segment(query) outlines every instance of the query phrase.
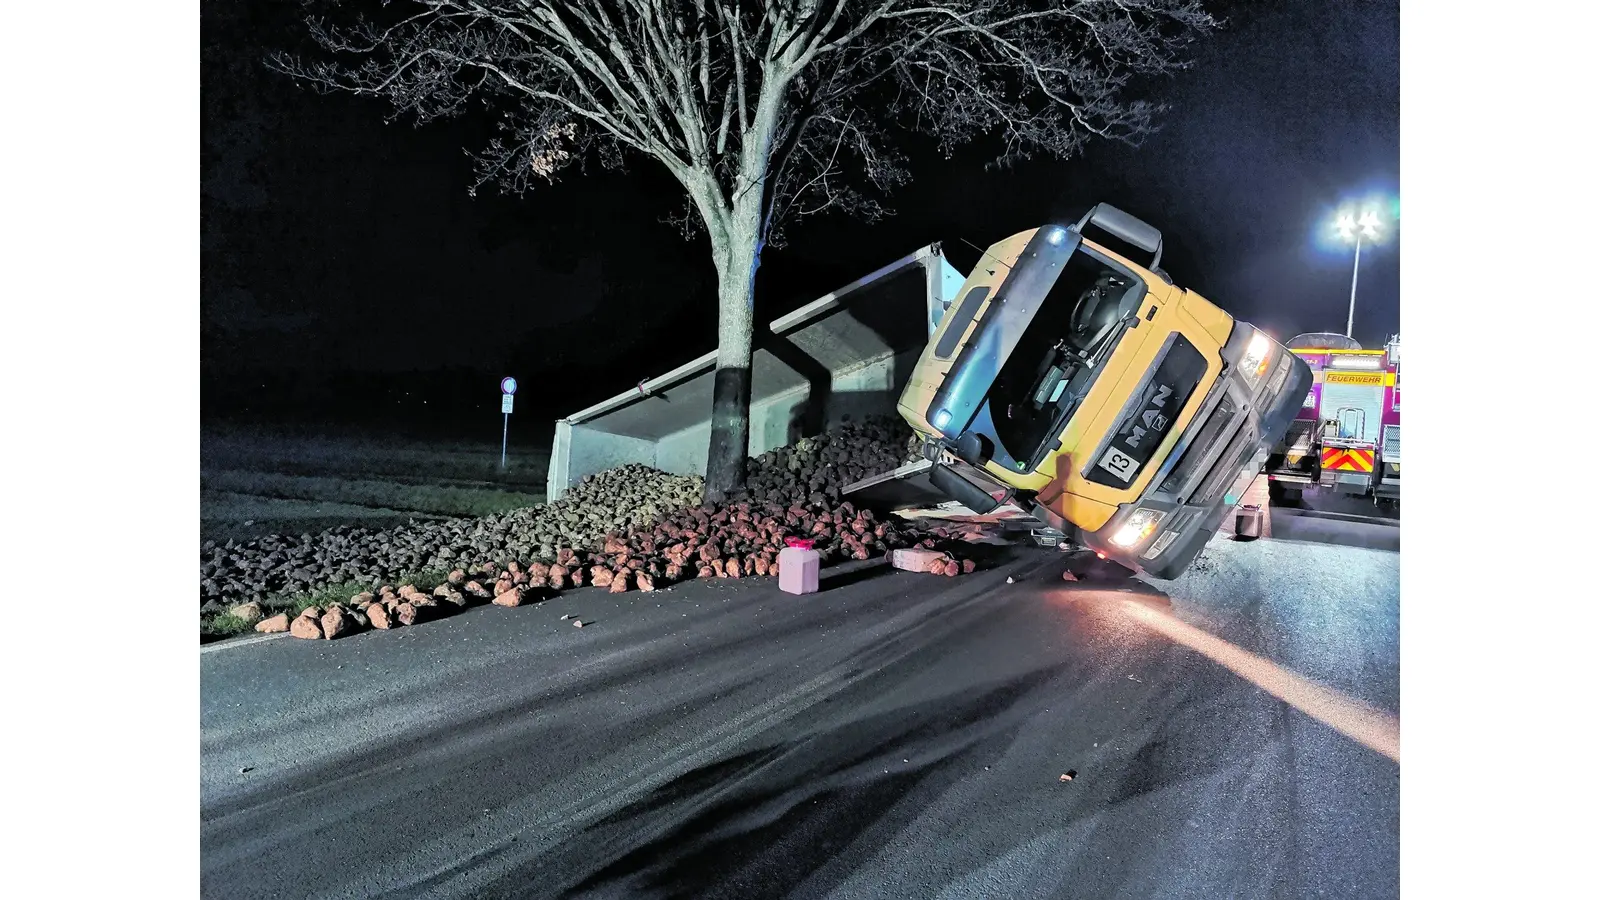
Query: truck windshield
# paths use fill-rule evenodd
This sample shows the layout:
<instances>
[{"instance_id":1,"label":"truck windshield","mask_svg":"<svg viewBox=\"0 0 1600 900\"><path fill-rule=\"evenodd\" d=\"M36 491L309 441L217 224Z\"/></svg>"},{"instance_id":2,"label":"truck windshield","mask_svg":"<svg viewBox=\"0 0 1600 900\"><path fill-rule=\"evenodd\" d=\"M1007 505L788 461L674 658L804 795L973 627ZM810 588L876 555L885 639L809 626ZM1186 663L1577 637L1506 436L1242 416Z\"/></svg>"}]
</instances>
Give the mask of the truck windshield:
<instances>
[{"instance_id":1,"label":"truck windshield","mask_svg":"<svg viewBox=\"0 0 1600 900\"><path fill-rule=\"evenodd\" d=\"M1027 466L1057 436L1064 422L1086 394L1129 314L1134 314L1143 292L1137 278L1114 268L1081 248L1070 257L1002 368L989 393L990 409L998 440L1016 462Z\"/></svg>"}]
</instances>

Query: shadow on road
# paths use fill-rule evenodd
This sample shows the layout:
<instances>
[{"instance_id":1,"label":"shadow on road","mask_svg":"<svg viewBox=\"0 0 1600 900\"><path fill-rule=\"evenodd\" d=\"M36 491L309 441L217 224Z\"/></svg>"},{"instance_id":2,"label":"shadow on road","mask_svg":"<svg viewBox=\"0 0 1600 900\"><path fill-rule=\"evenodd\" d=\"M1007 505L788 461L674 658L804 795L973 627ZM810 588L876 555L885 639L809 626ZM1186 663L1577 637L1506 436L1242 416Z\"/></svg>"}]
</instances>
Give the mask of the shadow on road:
<instances>
[{"instance_id":1,"label":"shadow on road","mask_svg":"<svg viewBox=\"0 0 1600 900\"><path fill-rule=\"evenodd\" d=\"M763 896L784 896L809 880L864 833L894 817L897 805L910 794L938 795L983 765L975 756L964 765L959 762L984 743L1006 744L1043 698L1034 692L1062 672L1066 662L1033 670L996 685L972 689L800 736L780 746L755 749L692 771L589 827L570 842L570 848L622 845L628 849L566 889L562 896L620 895L686 898L740 895L735 885L760 885ZM510 896L532 887L527 875L514 874L489 888L488 894ZM808 891L826 893L851 872L847 868L824 884L807 884ZM708 875L713 874L722 891L707 891Z\"/></svg>"},{"instance_id":2,"label":"shadow on road","mask_svg":"<svg viewBox=\"0 0 1600 900\"><path fill-rule=\"evenodd\" d=\"M612 627L576 633L560 620L510 626L486 612L494 632L462 631L450 644L476 636L519 649L378 694L368 674L333 693L314 734L333 750L304 754L284 779L219 797L202 807L203 890L207 896L282 896L289 881L303 894L367 893L487 897L733 897L869 893L888 884L910 896L1307 896L1339 883L1345 896L1384 895L1396 865L1388 843L1343 839L1397 823L1397 764L1358 745L1384 723L1322 684L1315 662L1386 650L1389 628L1345 633L1329 617L1319 584L1345 582L1343 558L1295 567L1274 596L1259 574L1194 579L1180 590L1134 577L1063 581L1070 554L998 547L977 574L955 578L898 573L880 560L825 572L823 594L796 599L750 585L697 584L651 604L585 595L585 615L610 616ZM405 720L381 741L359 742L367 710L407 709L432 701L443 711ZM1284 648L1277 621L1315 610L1316 640ZM1219 861L1207 874L1184 868L1199 857ZM326 840L336 831L360 836L354 843Z\"/></svg>"}]
</instances>

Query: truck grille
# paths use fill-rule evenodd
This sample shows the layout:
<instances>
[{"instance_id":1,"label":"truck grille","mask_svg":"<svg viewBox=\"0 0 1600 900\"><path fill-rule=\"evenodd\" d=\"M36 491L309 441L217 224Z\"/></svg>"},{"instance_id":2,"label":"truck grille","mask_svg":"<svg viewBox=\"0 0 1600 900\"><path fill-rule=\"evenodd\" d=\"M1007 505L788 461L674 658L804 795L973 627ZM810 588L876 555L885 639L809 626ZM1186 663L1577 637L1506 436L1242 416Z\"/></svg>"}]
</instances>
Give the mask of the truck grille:
<instances>
[{"instance_id":1,"label":"truck grille","mask_svg":"<svg viewBox=\"0 0 1600 900\"><path fill-rule=\"evenodd\" d=\"M1182 457L1159 488L1163 492L1180 495L1201 475L1197 470L1206 457L1206 452L1220 437L1225 429L1235 420L1238 409L1231 396L1225 393L1211 415L1194 439L1185 450Z\"/></svg>"},{"instance_id":2,"label":"truck grille","mask_svg":"<svg viewBox=\"0 0 1600 900\"><path fill-rule=\"evenodd\" d=\"M1301 453L1309 452L1312 445L1316 423L1309 420L1298 420L1291 421L1283 442L1285 448Z\"/></svg>"},{"instance_id":3,"label":"truck grille","mask_svg":"<svg viewBox=\"0 0 1600 900\"><path fill-rule=\"evenodd\" d=\"M1400 458L1400 425L1386 425L1383 429L1382 457L1386 463L1398 462Z\"/></svg>"},{"instance_id":4,"label":"truck grille","mask_svg":"<svg viewBox=\"0 0 1600 900\"><path fill-rule=\"evenodd\" d=\"M1205 480L1187 502L1203 505L1208 505L1218 499L1238 476L1241 458L1249 448L1247 445L1253 442L1254 433L1252 429L1241 423L1224 452L1219 456Z\"/></svg>"}]
</instances>

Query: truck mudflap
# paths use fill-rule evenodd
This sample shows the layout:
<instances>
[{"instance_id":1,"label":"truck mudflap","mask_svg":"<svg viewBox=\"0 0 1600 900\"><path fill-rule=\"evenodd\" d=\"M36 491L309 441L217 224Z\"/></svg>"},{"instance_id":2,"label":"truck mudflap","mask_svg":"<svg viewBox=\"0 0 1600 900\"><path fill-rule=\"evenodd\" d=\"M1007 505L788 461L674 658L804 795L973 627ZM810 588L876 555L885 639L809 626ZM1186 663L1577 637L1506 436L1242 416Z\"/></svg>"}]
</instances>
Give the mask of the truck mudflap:
<instances>
[{"instance_id":1,"label":"truck mudflap","mask_svg":"<svg viewBox=\"0 0 1600 900\"><path fill-rule=\"evenodd\" d=\"M1128 567L1158 579L1169 580L1182 574L1214 535L1260 471L1298 413L1314 376L1304 361L1284 353L1289 369L1276 390L1257 389L1232 370L1213 388L1203 414L1192 422L1184 440L1158 473L1139 500L1123 504L1099 531L1079 533L1083 544Z\"/></svg>"}]
</instances>

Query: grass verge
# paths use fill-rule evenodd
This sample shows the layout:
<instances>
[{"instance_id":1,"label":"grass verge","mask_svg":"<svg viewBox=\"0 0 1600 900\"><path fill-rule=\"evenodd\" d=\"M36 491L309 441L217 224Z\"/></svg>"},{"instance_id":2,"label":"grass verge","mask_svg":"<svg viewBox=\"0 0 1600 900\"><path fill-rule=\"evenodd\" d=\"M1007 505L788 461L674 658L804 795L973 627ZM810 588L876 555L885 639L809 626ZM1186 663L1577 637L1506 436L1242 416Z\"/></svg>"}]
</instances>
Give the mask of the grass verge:
<instances>
[{"instance_id":1,"label":"grass verge","mask_svg":"<svg viewBox=\"0 0 1600 900\"><path fill-rule=\"evenodd\" d=\"M485 488L403 483L378 479L352 479L240 470L222 470L202 473L202 489L206 491L288 500L333 502L365 507L448 516L475 517L500 513L543 503L543 494Z\"/></svg>"}]
</instances>

